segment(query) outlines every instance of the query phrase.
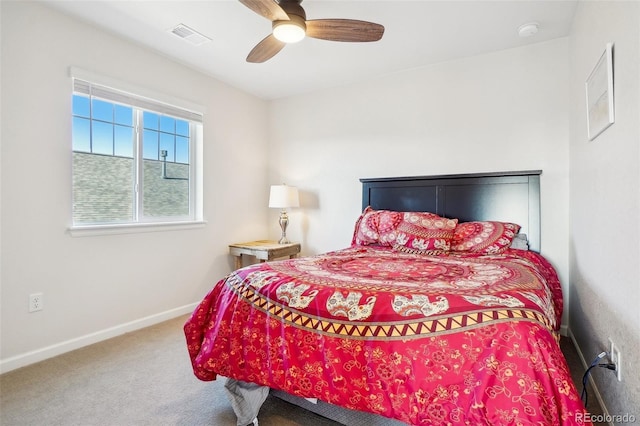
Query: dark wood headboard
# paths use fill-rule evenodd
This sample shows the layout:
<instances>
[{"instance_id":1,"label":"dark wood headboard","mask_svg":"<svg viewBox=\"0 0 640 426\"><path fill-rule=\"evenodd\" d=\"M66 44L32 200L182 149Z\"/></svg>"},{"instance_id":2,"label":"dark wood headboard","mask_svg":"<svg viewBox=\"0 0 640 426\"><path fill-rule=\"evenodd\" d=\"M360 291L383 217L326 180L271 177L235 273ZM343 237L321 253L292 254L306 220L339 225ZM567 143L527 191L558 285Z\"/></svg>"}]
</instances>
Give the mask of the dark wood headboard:
<instances>
[{"instance_id":1,"label":"dark wood headboard","mask_svg":"<svg viewBox=\"0 0 640 426\"><path fill-rule=\"evenodd\" d=\"M527 235L530 249L540 253L541 224L540 217L540 177L542 170L524 171L405 177L367 178L360 179L363 185L362 208L370 206L374 209L400 211L415 211L432 212L444 217L458 218L460 222L487 220L492 220L516 223L522 227L520 232Z\"/></svg>"}]
</instances>

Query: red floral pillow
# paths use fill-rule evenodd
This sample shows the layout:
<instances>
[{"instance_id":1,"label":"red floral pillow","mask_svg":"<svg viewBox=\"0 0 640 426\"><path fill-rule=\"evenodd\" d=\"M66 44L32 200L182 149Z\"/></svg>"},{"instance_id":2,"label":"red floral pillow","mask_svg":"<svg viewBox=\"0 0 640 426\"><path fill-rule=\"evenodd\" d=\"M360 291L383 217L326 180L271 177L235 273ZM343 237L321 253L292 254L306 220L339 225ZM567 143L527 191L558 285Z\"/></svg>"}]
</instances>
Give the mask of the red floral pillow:
<instances>
[{"instance_id":1,"label":"red floral pillow","mask_svg":"<svg viewBox=\"0 0 640 426\"><path fill-rule=\"evenodd\" d=\"M361 238L358 234L360 231L360 227L362 222L364 218L367 213L373 210L370 206L367 206L363 211L357 220L355 224L354 232L352 238L351 244L354 245L367 245L362 242L358 239Z\"/></svg>"},{"instance_id":2,"label":"red floral pillow","mask_svg":"<svg viewBox=\"0 0 640 426\"><path fill-rule=\"evenodd\" d=\"M459 251L476 252L490 254L501 253L508 249L515 236L520 229L519 225L507 222L489 221L464 222L457 226L454 232L451 248L452 251Z\"/></svg>"},{"instance_id":3,"label":"red floral pillow","mask_svg":"<svg viewBox=\"0 0 640 426\"><path fill-rule=\"evenodd\" d=\"M363 212L356 224L356 227L352 244L359 245L366 245L375 244L385 246L391 246L395 238L395 231L402 219L402 213L393 211L383 210L374 210L368 206Z\"/></svg>"},{"instance_id":4,"label":"red floral pillow","mask_svg":"<svg viewBox=\"0 0 640 426\"><path fill-rule=\"evenodd\" d=\"M418 253L437 252L443 252L449 250L454 230L457 224L457 219L449 219L443 218L433 213L425 212L399 212L387 210L377 210L367 207L357 221L352 241L352 245L369 245L373 244L383 246L393 247L398 250Z\"/></svg>"},{"instance_id":5,"label":"red floral pillow","mask_svg":"<svg viewBox=\"0 0 640 426\"><path fill-rule=\"evenodd\" d=\"M432 213L407 212L403 214L403 219L397 228L394 249L399 251L420 254L442 254L449 251L454 232L457 225L458 219L450 219L444 218Z\"/></svg>"}]
</instances>

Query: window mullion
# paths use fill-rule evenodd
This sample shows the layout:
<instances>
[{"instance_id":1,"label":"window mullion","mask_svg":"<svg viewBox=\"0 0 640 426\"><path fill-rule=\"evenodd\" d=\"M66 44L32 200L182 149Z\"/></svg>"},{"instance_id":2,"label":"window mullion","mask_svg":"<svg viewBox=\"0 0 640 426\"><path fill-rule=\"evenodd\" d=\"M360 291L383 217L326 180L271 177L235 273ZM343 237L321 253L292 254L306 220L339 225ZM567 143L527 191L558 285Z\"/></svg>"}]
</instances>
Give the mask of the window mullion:
<instances>
[{"instance_id":1,"label":"window mullion","mask_svg":"<svg viewBox=\"0 0 640 426\"><path fill-rule=\"evenodd\" d=\"M90 93L89 96L89 144L90 148L89 152L93 153L94 146L93 139L94 141L93 132L93 126L94 128L93 121L93 97Z\"/></svg>"},{"instance_id":2,"label":"window mullion","mask_svg":"<svg viewBox=\"0 0 640 426\"><path fill-rule=\"evenodd\" d=\"M189 141L188 145L189 179L189 216L193 218L197 209L196 202L197 197L196 196L196 171L197 169L196 146L195 140L197 139L198 126L193 123L189 123Z\"/></svg>"},{"instance_id":3,"label":"window mullion","mask_svg":"<svg viewBox=\"0 0 640 426\"><path fill-rule=\"evenodd\" d=\"M135 109L136 124L135 131L136 146L135 153L135 173L134 192L135 190L134 222L140 222L143 209L143 157L142 153L143 145L142 134L143 122L142 117L143 115L141 110Z\"/></svg>"}]
</instances>

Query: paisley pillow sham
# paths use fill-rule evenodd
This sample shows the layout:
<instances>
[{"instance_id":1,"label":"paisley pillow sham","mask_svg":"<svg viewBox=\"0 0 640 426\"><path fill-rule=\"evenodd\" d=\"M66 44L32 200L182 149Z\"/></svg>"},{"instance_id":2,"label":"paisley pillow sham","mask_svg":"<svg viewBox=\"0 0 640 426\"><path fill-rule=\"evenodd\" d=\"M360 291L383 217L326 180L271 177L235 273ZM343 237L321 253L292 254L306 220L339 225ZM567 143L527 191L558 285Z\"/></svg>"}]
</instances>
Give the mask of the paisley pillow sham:
<instances>
[{"instance_id":1,"label":"paisley pillow sham","mask_svg":"<svg viewBox=\"0 0 640 426\"><path fill-rule=\"evenodd\" d=\"M397 229L395 241L393 248L400 251L419 254L442 254L449 251L454 232L459 219L449 219L430 213L407 212L403 214L403 219Z\"/></svg>"},{"instance_id":2,"label":"paisley pillow sham","mask_svg":"<svg viewBox=\"0 0 640 426\"><path fill-rule=\"evenodd\" d=\"M393 247L399 250L421 253L443 252L449 250L454 230L457 224L457 219L451 219L443 218L433 213L425 212L398 212L386 210L377 210L367 207L356 223L356 227L352 241L352 245L369 245L373 244L383 246Z\"/></svg>"},{"instance_id":3,"label":"paisley pillow sham","mask_svg":"<svg viewBox=\"0 0 640 426\"><path fill-rule=\"evenodd\" d=\"M370 245L372 244L384 246L391 246L390 240L394 240L396 236L394 232L402 219L402 213L385 210L375 210L368 206L363 212L357 222L352 243L356 245Z\"/></svg>"},{"instance_id":4,"label":"paisley pillow sham","mask_svg":"<svg viewBox=\"0 0 640 426\"><path fill-rule=\"evenodd\" d=\"M513 223L494 221L473 221L459 224L455 229L451 245L451 251L460 251L475 252L489 254L501 253L508 249L521 226Z\"/></svg>"}]
</instances>

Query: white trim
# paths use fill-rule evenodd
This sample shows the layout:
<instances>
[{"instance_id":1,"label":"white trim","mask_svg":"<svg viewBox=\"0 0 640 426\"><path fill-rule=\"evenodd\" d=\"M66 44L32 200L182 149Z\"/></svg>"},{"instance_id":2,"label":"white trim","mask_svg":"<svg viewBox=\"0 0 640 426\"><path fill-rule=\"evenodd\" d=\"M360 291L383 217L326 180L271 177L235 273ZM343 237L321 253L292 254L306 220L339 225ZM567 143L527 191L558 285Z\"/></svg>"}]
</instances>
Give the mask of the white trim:
<instances>
[{"instance_id":1,"label":"white trim","mask_svg":"<svg viewBox=\"0 0 640 426\"><path fill-rule=\"evenodd\" d=\"M194 189L192 193L193 202L192 206L195 220L204 220L204 136L204 129L202 125L197 126L193 126L194 133L192 136L193 143L192 148L190 151L190 159L193 169L193 173L192 178L194 186Z\"/></svg>"},{"instance_id":2,"label":"white trim","mask_svg":"<svg viewBox=\"0 0 640 426\"><path fill-rule=\"evenodd\" d=\"M601 407L603 412L604 418L611 418L611 417L608 411L600 393L593 378L593 376L589 376L589 381L593 389L595 396ZM568 336L571 340L575 348L583 366L584 372L588 368L588 364L578 343L573 333L568 328ZM614 426L613 422L609 422L609 426ZM582 389L577 389L579 393Z\"/></svg>"},{"instance_id":3,"label":"white trim","mask_svg":"<svg viewBox=\"0 0 640 426\"><path fill-rule=\"evenodd\" d=\"M120 91L136 94L141 97L150 99L160 103L163 103L184 109L188 111L200 114L204 116L206 112L206 108L202 105L150 89L96 73L72 66L69 69L69 77L87 81L111 88L116 88Z\"/></svg>"},{"instance_id":4,"label":"white trim","mask_svg":"<svg viewBox=\"0 0 640 426\"><path fill-rule=\"evenodd\" d=\"M185 314L191 313L199 303L194 303L171 309L167 311L152 315L83 336L52 345L5 359L0 360L0 374L38 362L96 343L172 319Z\"/></svg>"},{"instance_id":5,"label":"white trim","mask_svg":"<svg viewBox=\"0 0 640 426\"><path fill-rule=\"evenodd\" d=\"M180 230L200 228L206 226L207 222L203 220L198 220L194 221L174 222L157 222L110 224L76 226L72 226L67 229L72 237L78 237L121 234Z\"/></svg>"}]
</instances>

